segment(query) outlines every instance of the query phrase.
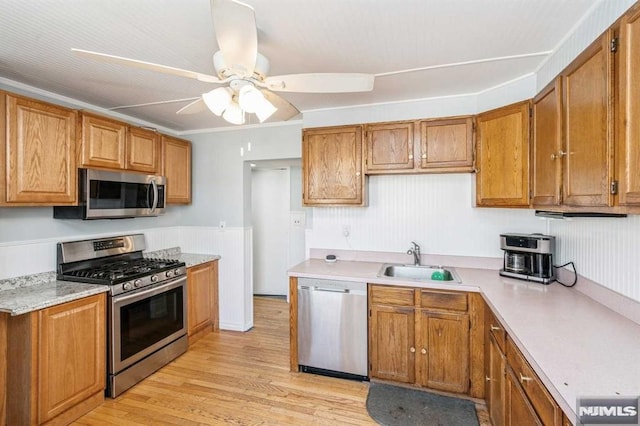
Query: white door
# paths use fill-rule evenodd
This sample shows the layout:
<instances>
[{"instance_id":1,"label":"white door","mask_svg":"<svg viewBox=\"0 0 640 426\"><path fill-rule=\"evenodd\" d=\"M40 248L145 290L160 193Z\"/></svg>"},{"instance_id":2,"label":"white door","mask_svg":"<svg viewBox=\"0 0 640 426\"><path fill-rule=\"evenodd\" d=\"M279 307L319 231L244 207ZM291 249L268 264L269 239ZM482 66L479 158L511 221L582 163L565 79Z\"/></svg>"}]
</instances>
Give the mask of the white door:
<instances>
[{"instance_id":1,"label":"white door","mask_svg":"<svg viewBox=\"0 0 640 426\"><path fill-rule=\"evenodd\" d=\"M268 295L288 295L288 278L286 272L288 268L289 232L289 214L290 194L289 169L254 169L251 174L252 178L252 213L253 235L253 294Z\"/></svg>"}]
</instances>

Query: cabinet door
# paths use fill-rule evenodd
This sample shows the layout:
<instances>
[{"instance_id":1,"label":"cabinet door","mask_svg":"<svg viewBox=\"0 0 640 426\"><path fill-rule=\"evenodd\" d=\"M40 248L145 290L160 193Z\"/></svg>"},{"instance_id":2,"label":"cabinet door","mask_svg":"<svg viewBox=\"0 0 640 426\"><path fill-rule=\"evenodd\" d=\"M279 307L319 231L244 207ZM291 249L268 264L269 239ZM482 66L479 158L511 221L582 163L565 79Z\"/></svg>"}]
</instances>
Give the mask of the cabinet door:
<instances>
[{"instance_id":1,"label":"cabinet door","mask_svg":"<svg viewBox=\"0 0 640 426\"><path fill-rule=\"evenodd\" d=\"M217 293L214 272L215 274L214 263L207 263L187 269L188 295L188 333L189 337L194 335L203 330L211 329L214 322L214 318L218 314L214 309L217 305L216 301Z\"/></svg>"},{"instance_id":2,"label":"cabinet door","mask_svg":"<svg viewBox=\"0 0 640 426\"><path fill-rule=\"evenodd\" d=\"M106 355L105 294L100 294L38 311L38 344L39 348L38 361L38 424L49 420L91 396L104 391L106 378Z\"/></svg>"},{"instance_id":3,"label":"cabinet door","mask_svg":"<svg viewBox=\"0 0 640 426\"><path fill-rule=\"evenodd\" d=\"M505 425L510 426L542 426L542 422L540 421L519 384L517 379L511 371L508 371L506 376L505 391Z\"/></svg>"},{"instance_id":4,"label":"cabinet door","mask_svg":"<svg viewBox=\"0 0 640 426\"><path fill-rule=\"evenodd\" d=\"M638 101L640 94L640 4L631 9L623 18L620 29L619 46L620 54L619 63L620 67L619 78L620 90L619 117L620 141L618 145L618 165L619 195L618 204L623 205L640 205L640 145L640 105Z\"/></svg>"},{"instance_id":5,"label":"cabinet door","mask_svg":"<svg viewBox=\"0 0 640 426\"><path fill-rule=\"evenodd\" d=\"M420 130L420 144L421 152L420 166L423 170L438 172L468 172L473 170L473 121L471 117L442 120L427 120L419 122Z\"/></svg>"},{"instance_id":6,"label":"cabinet door","mask_svg":"<svg viewBox=\"0 0 640 426\"><path fill-rule=\"evenodd\" d=\"M303 168L303 200L305 205L366 205L366 199L364 193L364 175L362 171L362 126L341 127L305 130L303 136L302 152Z\"/></svg>"},{"instance_id":7,"label":"cabinet door","mask_svg":"<svg viewBox=\"0 0 640 426\"><path fill-rule=\"evenodd\" d=\"M129 127L127 132L126 155L126 169L135 171L144 172L152 174L157 174L159 169L160 147L160 141L157 133L150 130L133 127Z\"/></svg>"},{"instance_id":8,"label":"cabinet door","mask_svg":"<svg viewBox=\"0 0 640 426\"><path fill-rule=\"evenodd\" d=\"M476 176L476 205L484 207L528 207L529 203L529 102L522 102L480 114L477 119L477 162L478 172Z\"/></svg>"},{"instance_id":9,"label":"cabinet door","mask_svg":"<svg viewBox=\"0 0 640 426\"><path fill-rule=\"evenodd\" d=\"M506 373L506 365L505 356L498 345L495 339L488 333L488 350L486 386L486 400L489 413L491 420L493 426L502 426L504 423L504 397Z\"/></svg>"},{"instance_id":10,"label":"cabinet door","mask_svg":"<svg viewBox=\"0 0 640 426\"><path fill-rule=\"evenodd\" d=\"M85 167L98 167L114 169L125 169L126 124L121 122L101 117L86 113L82 113L81 161L81 165Z\"/></svg>"},{"instance_id":11,"label":"cabinet door","mask_svg":"<svg viewBox=\"0 0 640 426\"><path fill-rule=\"evenodd\" d=\"M415 383L415 316L413 308L405 308L376 305L372 305L370 309L369 339L370 363L370 377L392 380L398 382Z\"/></svg>"},{"instance_id":12,"label":"cabinet door","mask_svg":"<svg viewBox=\"0 0 640 426\"><path fill-rule=\"evenodd\" d=\"M366 125L366 143L365 172L369 174L382 173L388 173L400 171L411 171L414 167L414 122L399 122L397 123L388 123L370 124Z\"/></svg>"},{"instance_id":13,"label":"cabinet door","mask_svg":"<svg viewBox=\"0 0 640 426\"><path fill-rule=\"evenodd\" d=\"M191 142L162 135L162 170L161 174L167 178L166 199L167 203L174 204L191 204Z\"/></svg>"},{"instance_id":14,"label":"cabinet door","mask_svg":"<svg viewBox=\"0 0 640 426\"><path fill-rule=\"evenodd\" d=\"M533 99L533 121L532 128L533 132L532 145L532 203L534 207L541 206L555 206L561 204L562 164L564 152L562 144L562 118L561 79L558 78Z\"/></svg>"},{"instance_id":15,"label":"cabinet door","mask_svg":"<svg viewBox=\"0 0 640 426\"><path fill-rule=\"evenodd\" d=\"M613 116L612 105L613 99L612 54L609 49L610 34L606 34L588 48L562 73L565 145L567 154L564 158L563 204L570 206L611 206L614 198L610 193L610 184L612 180L613 164L613 129L612 120Z\"/></svg>"},{"instance_id":16,"label":"cabinet door","mask_svg":"<svg viewBox=\"0 0 640 426\"><path fill-rule=\"evenodd\" d=\"M0 198L0 204L17 205L70 205L77 204L76 135L76 125L77 115L75 111L49 104L13 95L6 95L6 119L6 134L7 138L6 149L0 156L4 160L0 170L4 170L4 175L1 180L0 188L4 187L4 193Z\"/></svg>"},{"instance_id":17,"label":"cabinet door","mask_svg":"<svg viewBox=\"0 0 640 426\"><path fill-rule=\"evenodd\" d=\"M469 318L468 314L432 312L425 310L420 310L420 317L417 326L419 338L417 348L419 353L417 368L419 372L419 381L421 385L434 389L460 393L466 393L469 387Z\"/></svg>"}]
</instances>

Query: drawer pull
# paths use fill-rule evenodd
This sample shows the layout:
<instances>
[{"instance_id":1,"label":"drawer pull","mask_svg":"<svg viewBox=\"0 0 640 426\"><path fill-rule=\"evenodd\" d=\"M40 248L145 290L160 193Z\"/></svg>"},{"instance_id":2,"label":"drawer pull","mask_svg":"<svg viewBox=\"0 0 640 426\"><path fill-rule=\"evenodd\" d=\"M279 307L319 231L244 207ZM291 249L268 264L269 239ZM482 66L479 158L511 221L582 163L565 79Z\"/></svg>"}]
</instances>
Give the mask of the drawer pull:
<instances>
[{"instance_id":1,"label":"drawer pull","mask_svg":"<svg viewBox=\"0 0 640 426\"><path fill-rule=\"evenodd\" d=\"M486 376L485 379L487 382L491 381L491 378L488 376Z\"/></svg>"},{"instance_id":2,"label":"drawer pull","mask_svg":"<svg viewBox=\"0 0 640 426\"><path fill-rule=\"evenodd\" d=\"M523 385L526 381L527 382L534 380L530 377L524 376L523 377L522 373L519 373L520 379L520 381Z\"/></svg>"},{"instance_id":3,"label":"drawer pull","mask_svg":"<svg viewBox=\"0 0 640 426\"><path fill-rule=\"evenodd\" d=\"M424 356L427 352L428 351L424 348L423 349L422 347L421 352Z\"/></svg>"},{"instance_id":4,"label":"drawer pull","mask_svg":"<svg viewBox=\"0 0 640 426\"><path fill-rule=\"evenodd\" d=\"M492 331L496 331L501 330L501 328L493 325L490 325L490 330Z\"/></svg>"},{"instance_id":5,"label":"drawer pull","mask_svg":"<svg viewBox=\"0 0 640 426\"><path fill-rule=\"evenodd\" d=\"M413 347L411 347L410 350L411 353L415 353L416 349Z\"/></svg>"}]
</instances>

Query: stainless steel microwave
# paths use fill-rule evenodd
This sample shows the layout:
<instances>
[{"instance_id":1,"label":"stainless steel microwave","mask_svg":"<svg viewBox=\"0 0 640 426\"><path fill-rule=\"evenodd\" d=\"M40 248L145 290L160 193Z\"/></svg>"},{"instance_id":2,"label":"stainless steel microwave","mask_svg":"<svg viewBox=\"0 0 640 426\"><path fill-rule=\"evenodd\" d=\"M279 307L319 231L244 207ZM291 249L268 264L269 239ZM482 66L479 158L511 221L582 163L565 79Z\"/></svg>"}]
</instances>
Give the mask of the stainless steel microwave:
<instances>
[{"instance_id":1,"label":"stainless steel microwave","mask_svg":"<svg viewBox=\"0 0 640 426\"><path fill-rule=\"evenodd\" d=\"M166 178L162 176L141 174L130 172L115 172L92 169L79 169L79 201L78 206L55 206L53 210L53 218L64 219L103 219L124 218L162 215L165 211Z\"/></svg>"}]
</instances>

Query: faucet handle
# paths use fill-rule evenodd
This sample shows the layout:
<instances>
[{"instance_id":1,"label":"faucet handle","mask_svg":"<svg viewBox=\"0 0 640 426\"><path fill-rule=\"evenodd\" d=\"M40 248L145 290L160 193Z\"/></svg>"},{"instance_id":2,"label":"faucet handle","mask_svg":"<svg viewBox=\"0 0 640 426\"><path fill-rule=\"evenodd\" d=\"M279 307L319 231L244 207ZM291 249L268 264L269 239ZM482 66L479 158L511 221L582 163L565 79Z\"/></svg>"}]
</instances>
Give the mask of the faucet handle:
<instances>
[{"instance_id":1,"label":"faucet handle","mask_svg":"<svg viewBox=\"0 0 640 426\"><path fill-rule=\"evenodd\" d=\"M412 241L411 240L411 244L413 244L414 251L415 250L419 250L420 248L420 247L416 242Z\"/></svg>"}]
</instances>

